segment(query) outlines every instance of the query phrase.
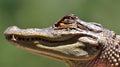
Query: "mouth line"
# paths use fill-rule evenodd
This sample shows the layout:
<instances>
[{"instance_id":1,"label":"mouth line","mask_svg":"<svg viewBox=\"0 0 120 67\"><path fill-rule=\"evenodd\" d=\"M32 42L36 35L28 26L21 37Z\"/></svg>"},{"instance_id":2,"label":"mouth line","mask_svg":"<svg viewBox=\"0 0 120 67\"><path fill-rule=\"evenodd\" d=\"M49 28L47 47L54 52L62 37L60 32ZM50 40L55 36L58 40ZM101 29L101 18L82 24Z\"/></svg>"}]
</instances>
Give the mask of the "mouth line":
<instances>
[{"instance_id":1,"label":"mouth line","mask_svg":"<svg viewBox=\"0 0 120 67\"><path fill-rule=\"evenodd\" d=\"M75 37L73 37L67 38L62 40L62 36L61 38L60 36L61 40L57 39L59 40L54 40L58 38L50 38L37 36L25 36L13 34L8 34L10 35L5 35L5 37L7 40L16 41L23 41L27 42L32 41L43 41L52 43L57 42L64 42L73 38Z\"/></svg>"},{"instance_id":2,"label":"mouth line","mask_svg":"<svg viewBox=\"0 0 120 67\"><path fill-rule=\"evenodd\" d=\"M37 36L27 36L12 34L6 34L5 36L8 41L16 42L21 43L36 43L37 45L37 43L41 44L45 46L51 47L55 47L59 46L72 44L77 42L78 40L78 38L83 37L91 37L92 39L92 36L86 35L80 35L72 36L68 38L64 39L63 40L61 36L60 38L62 39L57 41L57 39L52 38L48 38ZM59 38L58 37L58 39L59 39ZM52 40L51 41L51 39L52 39Z\"/></svg>"},{"instance_id":3,"label":"mouth line","mask_svg":"<svg viewBox=\"0 0 120 67\"><path fill-rule=\"evenodd\" d=\"M40 37L34 36L23 36L19 35L21 36L12 34L11 35L7 35L5 36L7 40L14 43L14 42L17 43L27 43L31 44L29 43L36 44L42 44L44 46L51 47L55 47L65 45L71 44L76 42L78 38L79 37L74 37L68 38L65 40L63 40L59 41L61 40L57 41L56 39L49 40L51 39L48 40L48 38L46 39L42 37L38 36ZM61 38L62 38L62 37L61 36Z\"/></svg>"},{"instance_id":4,"label":"mouth line","mask_svg":"<svg viewBox=\"0 0 120 67\"><path fill-rule=\"evenodd\" d=\"M48 38L50 37L46 38L48 37L35 36L26 36L22 35L10 34L6 34L5 37L7 40L20 41L43 41L52 43L57 42L64 42L70 40L74 38L76 39L82 37L90 37L94 39L95 39L95 38L89 35L82 35L84 34L80 35L69 36L68 34L67 38L66 36L63 36L58 38ZM66 37L66 39L64 38L65 37ZM63 39L62 40L62 38L63 38Z\"/></svg>"}]
</instances>

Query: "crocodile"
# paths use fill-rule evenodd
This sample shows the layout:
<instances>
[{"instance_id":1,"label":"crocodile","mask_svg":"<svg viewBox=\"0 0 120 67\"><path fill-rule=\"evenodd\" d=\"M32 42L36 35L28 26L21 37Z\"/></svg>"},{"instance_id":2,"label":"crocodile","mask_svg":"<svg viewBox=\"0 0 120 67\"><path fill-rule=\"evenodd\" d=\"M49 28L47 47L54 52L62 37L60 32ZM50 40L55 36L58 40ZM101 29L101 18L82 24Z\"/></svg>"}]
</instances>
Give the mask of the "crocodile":
<instances>
[{"instance_id":1,"label":"crocodile","mask_svg":"<svg viewBox=\"0 0 120 67\"><path fill-rule=\"evenodd\" d=\"M6 40L7 40L16 46L34 53L45 56L60 60L64 62L69 66L67 67L120 67L120 35L118 35L113 31L109 31L111 30L107 29L100 24L93 22L87 22L83 21L73 14L68 14L70 15L66 15L59 20L53 25L51 27L39 29L40 28L33 28L21 29L16 26L11 26L6 29L4 33Z\"/></svg>"}]
</instances>

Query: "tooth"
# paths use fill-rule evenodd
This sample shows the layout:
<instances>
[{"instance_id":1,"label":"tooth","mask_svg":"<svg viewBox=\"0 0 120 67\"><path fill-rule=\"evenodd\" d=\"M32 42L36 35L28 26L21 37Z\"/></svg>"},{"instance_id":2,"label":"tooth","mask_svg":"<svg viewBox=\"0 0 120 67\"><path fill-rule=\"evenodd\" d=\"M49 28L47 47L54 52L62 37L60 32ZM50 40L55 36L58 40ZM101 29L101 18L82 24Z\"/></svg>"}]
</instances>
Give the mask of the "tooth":
<instances>
[{"instance_id":1,"label":"tooth","mask_svg":"<svg viewBox=\"0 0 120 67\"><path fill-rule=\"evenodd\" d=\"M33 42L38 44L39 42L40 41L35 41Z\"/></svg>"},{"instance_id":2,"label":"tooth","mask_svg":"<svg viewBox=\"0 0 120 67\"><path fill-rule=\"evenodd\" d=\"M16 39L15 35L12 35L12 39L10 40L16 41Z\"/></svg>"}]
</instances>

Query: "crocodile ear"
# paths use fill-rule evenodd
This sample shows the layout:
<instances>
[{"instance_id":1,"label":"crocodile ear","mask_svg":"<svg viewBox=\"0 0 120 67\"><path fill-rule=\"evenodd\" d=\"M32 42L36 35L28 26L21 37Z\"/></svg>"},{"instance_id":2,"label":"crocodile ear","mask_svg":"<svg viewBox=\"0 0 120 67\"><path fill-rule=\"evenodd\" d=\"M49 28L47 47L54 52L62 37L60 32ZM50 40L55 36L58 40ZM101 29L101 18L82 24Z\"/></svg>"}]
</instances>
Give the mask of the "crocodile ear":
<instances>
[{"instance_id":1,"label":"crocodile ear","mask_svg":"<svg viewBox=\"0 0 120 67\"><path fill-rule=\"evenodd\" d=\"M103 26L101 24L93 22L88 22L95 25L96 26L103 28Z\"/></svg>"}]
</instances>

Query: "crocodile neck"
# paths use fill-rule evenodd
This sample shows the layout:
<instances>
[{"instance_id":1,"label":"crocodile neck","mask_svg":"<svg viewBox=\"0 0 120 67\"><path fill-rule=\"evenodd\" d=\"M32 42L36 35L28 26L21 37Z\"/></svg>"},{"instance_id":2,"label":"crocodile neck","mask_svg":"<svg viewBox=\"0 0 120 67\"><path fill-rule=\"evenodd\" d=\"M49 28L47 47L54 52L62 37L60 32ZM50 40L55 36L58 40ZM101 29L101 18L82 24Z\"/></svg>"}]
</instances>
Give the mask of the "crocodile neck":
<instances>
[{"instance_id":1,"label":"crocodile neck","mask_svg":"<svg viewBox=\"0 0 120 67\"><path fill-rule=\"evenodd\" d=\"M120 67L120 49L119 51L120 43L120 36L115 34L113 35L108 38L105 38L109 41L108 42L102 41L104 44L108 44L104 46L103 47L103 48L99 54L95 54L98 56L95 56L93 60L85 61L70 60L67 61L67 62L69 66L70 67ZM107 35L108 35L108 33L104 33Z\"/></svg>"}]
</instances>

